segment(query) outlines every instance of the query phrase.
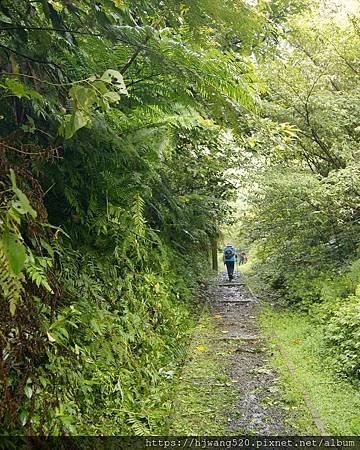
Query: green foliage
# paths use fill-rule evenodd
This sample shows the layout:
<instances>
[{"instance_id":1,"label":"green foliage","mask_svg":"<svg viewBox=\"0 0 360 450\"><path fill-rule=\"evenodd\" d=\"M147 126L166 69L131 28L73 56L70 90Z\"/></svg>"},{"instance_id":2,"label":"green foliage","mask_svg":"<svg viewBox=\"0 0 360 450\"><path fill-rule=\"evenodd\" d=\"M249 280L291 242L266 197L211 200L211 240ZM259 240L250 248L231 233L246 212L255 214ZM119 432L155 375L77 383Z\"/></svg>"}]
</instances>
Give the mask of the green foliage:
<instances>
[{"instance_id":1,"label":"green foliage","mask_svg":"<svg viewBox=\"0 0 360 450\"><path fill-rule=\"evenodd\" d=\"M255 69L255 59L267 53L281 32L277 28L287 12L292 13L288 0L277 1L274 8L261 1L257 7L244 1L226 2L217 1L182 2L116 1L106 0L81 2L44 0L37 2L3 0L0 7L0 81L1 133L0 146L1 226L0 280L7 301L1 302L1 344L6 350L0 375L4 382L0 390L0 429L13 434L155 434L165 429L164 418L170 409L171 373L175 374L184 359L186 342L194 321L190 318L197 285L204 274L210 241L216 237L229 212L228 201L234 197L236 186L229 169L239 162L238 142L243 134L243 117L256 107L256 93L264 90ZM294 126L279 127L279 135L290 131L293 140ZM7 178L13 168L19 187Z\"/></svg>"},{"instance_id":2,"label":"green foliage","mask_svg":"<svg viewBox=\"0 0 360 450\"><path fill-rule=\"evenodd\" d=\"M310 309L317 325L321 327L328 345L323 353L327 358L328 364L337 372L348 377L353 381L358 382L359 376L359 364L360 360L358 348L359 322L359 285L360 279L359 260L355 260L344 274L333 279L328 279L318 280L319 290L320 303Z\"/></svg>"},{"instance_id":3,"label":"green foliage","mask_svg":"<svg viewBox=\"0 0 360 450\"><path fill-rule=\"evenodd\" d=\"M233 405L236 394L230 378L224 371L229 362L228 360L232 350L221 337L221 333L209 311L205 308L201 313L200 319L194 331L188 353L188 357L181 372L181 377L177 379L174 388L176 394L169 420L167 432L171 435L191 435L195 432L214 435L226 433L226 420L232 411L231 405Z\"/></svg>"},{"instance_id":4,"label":"green foliage","mask_svg":"<svg viewBox=\"0 0 360 450\"><path fill-rule=\"evenodd\" d=\"M1 262L0 271L0 284L2 297L9 302L11 315L15 314L17 305L21 298L21 294L24 288L23 283L25 280L23 272L24 267L31 279L35 281L38 287L43 286L51 291L43 267L51 266L52 258L44 258L38 257L35 259L30 248L26 246L20 228L22 219L26 219L26 215L35 220L37 215L36 211L32 208L26 195L17 187L15 173L11 169L10 176L12 185L8 192L3 192L7 197L7 202L0 211L0 256Z\"/></svg>"},{"instance_id":5,"label":"green foliage","mask_svg":"<svg viewBox=\"0 0 360 450\"><path fill-rule=\"evenodd\" d=\"M67 261L63 263L64 284L72 300L70 304L59 309L56 320L48 328L47 334L51 346L48 351L47 377L56 378L61 384L46 386L46 395L58 398L63 411L59 418L54 410L53 417L48 417L47 426L58 434L64 427L75 433L108 434L120 433L125 434L150 434L164 426L164 418L169 400L167 386L171 380L162 374L171 369L175 373L181 365L185 354L186 339L192 327L188 304L189 293L184 284L175 286L169 278L149 272L139 277L130 270L120 278L116 269L94 262L89 256L83 257L84 251L75 255L68 251ZM65 356L68 352L74 356ZM33 423L36 428L40 425Z\"/></svg>"},{"instance_id":6,"label":"green foliage","mask_svg":"<svg viewBox=\"0 0 360 450\"><path fill-rule=\"evenodd\" d=\"M295 19L287 38L293 47L290 52L286 48L280 49L285 63L268 61L263 70L269 87L262 103L262 118L252 118L248 120L249 133L242 141L243 148L249 151L246 163L255 165L257 182L248 199L254 210L249 212L245 222L250 231L252 240L257 240L258 257L270 267L266 270L279 274L292 302L305 296L308 291L313 300L317 297L316 289L311 289L312 279L331 276L341 270L341 266L357 256L358 246L358 163L357 152L358 137L352 124L357 115L358 93L352 88L357 75L352 68L351 59L357 57L357 36L350 22L344 25L352 37L344 43L342 27L326 20L319 21L317 30L308 26L310 18L306 21L302 18ZM301 287L302 280L309 280ZM318 46L321 40L321 51Z\"/></svg>"},{"instance_id":7,"label":"green foliage","mask_svg":"<svg viewBox=\"0 0 360 450\"><path fill-rule=\"evenodd\" d=\"M350 379L340 379L330 369L329 360L324 357L324 351L330 346L324 335L324 328L318 324L315 326L311 316L295 311L288 311L269 307L264 310L262 318L262 327L273 345L273 362L278 370L281 384L285 391L285 399L289 407L295 411L295 421L293 425L300 430L309 434L316 434L317 432L308 408L304 403L304 393L310 399L326 429L329 434L339 435L352 434L357 435L360 428L360 417L359 410L360 398L358 388L349 383ZM296 369L295 373L289 373L289 363ZM281 345L282 351L278 352Z\"/></svg>"},{"instance_id":8,"label":"green foliage","mask_svg":"<svg viewBox=\"0 0 360 450\"><path fill-rule=\"evenodd\" d=\"M343 373L357 380L359 379L360 371L359 339L360 331L359 317L360 309L360 300L358 295L346 298L343 303L338 305L326 328L326 336L328 341L331 345L331 353L334 359L337 372Z\"/></svg>"},{"instance_id":9,"label":"green foliage","mask_svg":"<svg viewBox=\"0 0 360 450\"><path fill-rule=\"evenodd\" d=\"M330 10L324 4L321 11L316 4L305 14L293 17L287 24L288 28L275 58L269 58L258 68L267 87L262 92L258 116L250 115L242 121L246 133L238 140L244 152L242 170L247 169L247 183L242 185L246 194L247 210L242 219L242 238L252 245L255 262L252 269L259 285L295 308L310 312L314 317L314 327L321 326L326 335L328 346L325 352L330 356L337 370L357 380L359 376L358 321L356 283L352 281L359 256L359 139L357 124L359 113L359 72L356 67L359 56L359 35L355 26L356 20Z\"/></svg>"},{"instance_id":10,"label":"green foliage","mask_svg":"<svg viewBox=\"0 0 360 450\"><path fill-rule=\"evenodd\" d=\"M127 94L127 92L122 75L117 71L108 69L104 73L100 78L93 76L86 80L86 85L78 84L74 84L70 90L69 95L71 99L71 106L72 114L64 114L63 122L59 129L59 134L66 139L70 139L77 131L90 123L94 114L94 110L101 110L106 111L110 109L110 104L120 101L120 94ZM108 90L110 86L113 90Z\"/></svg>"}]
</instances>

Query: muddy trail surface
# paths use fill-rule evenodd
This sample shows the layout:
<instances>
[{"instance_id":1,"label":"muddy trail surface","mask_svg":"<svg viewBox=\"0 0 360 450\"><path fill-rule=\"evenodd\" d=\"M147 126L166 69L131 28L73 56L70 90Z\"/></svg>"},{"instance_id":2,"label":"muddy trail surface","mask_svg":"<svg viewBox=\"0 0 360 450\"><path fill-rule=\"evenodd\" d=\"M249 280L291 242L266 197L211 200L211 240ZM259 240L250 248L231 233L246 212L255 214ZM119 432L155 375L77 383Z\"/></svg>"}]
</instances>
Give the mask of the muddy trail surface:
<instances>
[{"instance_id":1,"label":"muddy trail surface","mask_svg":"<svg viewBox=\"0 0 360 450\"><path fill-rule=\"evenodd\" d=\"M208 300L221 333L216 339L224 340L231 350L225 369L230 378L234 382L236 403L234 408L229 411L227 429L229 434L239 431L245 434L272 435L291 435L295 433L287 423L287 414L280 400L281 393L277 381L277 375L274 368L270 366L269 362L271 351L264 336L262 336L258 324L260 305L256 298L247 289L240 274L230 284L225 274L220 274L218 278L208 289Z\"/></svg>"}]
</instances>

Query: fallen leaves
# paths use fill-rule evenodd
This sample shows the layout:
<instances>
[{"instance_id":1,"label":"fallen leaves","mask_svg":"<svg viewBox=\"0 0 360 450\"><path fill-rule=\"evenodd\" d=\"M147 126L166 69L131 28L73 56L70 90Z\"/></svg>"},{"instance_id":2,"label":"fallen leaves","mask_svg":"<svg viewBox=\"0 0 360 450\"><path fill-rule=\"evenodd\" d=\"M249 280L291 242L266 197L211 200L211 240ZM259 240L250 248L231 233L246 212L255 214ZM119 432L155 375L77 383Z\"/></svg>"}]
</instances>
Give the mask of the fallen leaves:
<instances>
[{"instance_id":1,"label":"fallen leaves","mask_svg":"<svg viewBox=\"0 0 360 450\"><path fill-rule=\"evenodd\" d=\"M199 352L204 352L206 351L206 347L204 345L200 345L196 347L196 350Z\"/></svg>"}]
</instances>

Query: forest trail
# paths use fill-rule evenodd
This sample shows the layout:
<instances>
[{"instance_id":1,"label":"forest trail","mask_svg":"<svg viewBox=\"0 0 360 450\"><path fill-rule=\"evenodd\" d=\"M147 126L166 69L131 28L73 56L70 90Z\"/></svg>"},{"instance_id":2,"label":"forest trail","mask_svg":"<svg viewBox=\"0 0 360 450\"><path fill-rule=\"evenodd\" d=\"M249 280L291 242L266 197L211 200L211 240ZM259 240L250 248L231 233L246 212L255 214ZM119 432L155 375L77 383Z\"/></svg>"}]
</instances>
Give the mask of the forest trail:
<instances>
[{"instance_id":1,"label":"forest trail","mask_svg":"<svg viewBox=\"0 0 360 450\"><path fill-rule=\"evenodd\" d=\"M226 364L225 371L234 382L236 403L233 411L229 412L227 430L230 435L239 430L244 434L283 435L294 434L286 419L288 414L281 405L280 396L280 390L277 384L277 376L275 370L269 364L270 350L265 339L261 334L258 324L260 305L257 299L247 290L240 273L230 284L227 280L225 274L220 274L218 278L208 289L208 300L222 336L214 338L226 341L230 356Z\"/></svg>"}]
</instances>

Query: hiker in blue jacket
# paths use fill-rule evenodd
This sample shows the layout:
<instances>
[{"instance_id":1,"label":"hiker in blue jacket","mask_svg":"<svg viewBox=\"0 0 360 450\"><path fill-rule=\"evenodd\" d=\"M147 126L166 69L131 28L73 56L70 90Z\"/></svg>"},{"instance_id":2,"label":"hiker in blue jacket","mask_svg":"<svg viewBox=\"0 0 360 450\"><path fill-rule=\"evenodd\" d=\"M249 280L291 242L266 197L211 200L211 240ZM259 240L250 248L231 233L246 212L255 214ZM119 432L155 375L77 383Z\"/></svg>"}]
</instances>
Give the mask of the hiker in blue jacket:
<instances>
[{"instance_id":1,"label":"hiker in blue jacket","mask_svg":"<svg viewBox=\"0 0 360 450\"><path fill-rule=\"evenodd\" d=\"M223 253L223 261L227 268L228 278L229 276L229 281L232 281L234 272L235 263L237 260L237 255L235 247L231 245L233 244L228 243L226 247L224 248Z\"/></svg>"}]
</instances>

